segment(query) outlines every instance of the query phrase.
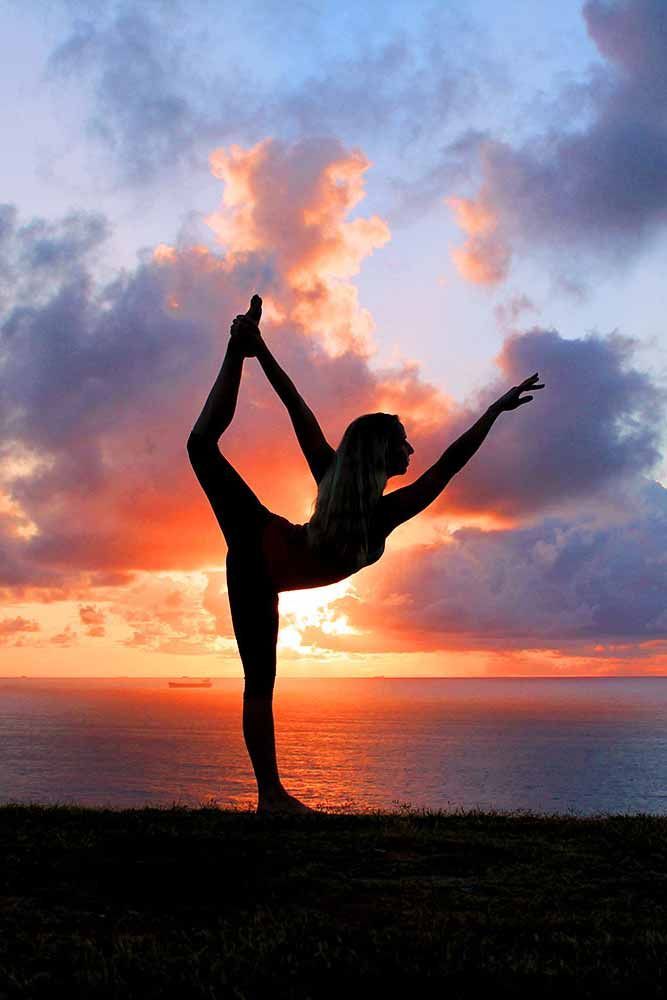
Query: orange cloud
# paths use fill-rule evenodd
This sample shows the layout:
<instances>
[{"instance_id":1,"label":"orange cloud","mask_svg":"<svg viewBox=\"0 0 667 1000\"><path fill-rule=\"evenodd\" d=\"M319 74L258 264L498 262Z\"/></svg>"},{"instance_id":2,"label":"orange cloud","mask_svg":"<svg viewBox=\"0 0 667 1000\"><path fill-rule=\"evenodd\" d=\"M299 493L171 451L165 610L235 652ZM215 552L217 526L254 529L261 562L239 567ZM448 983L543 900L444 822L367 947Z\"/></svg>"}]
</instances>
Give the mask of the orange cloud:
<instances>
[{"instance_id":1,"label":"orange cloud","mask_svg":"<svg viewBox=\"0 0 667 1000\"><path fill-rule=\"evenodd\" d=\"M38 621L25 619L21 615L12 619L8 618L0 619L0 644L7 642L9 637L26 632L32 633L41 630Z\"/></svg>"},{"instance_id":2,"label":"orange cloud","mask_svg":"<svg viewBox=\"0 0 667 1000\"><path fill-rule=\"evenodd\" d=\"M511 258L511 251L501 237L498 228L498 217L490 205L481 194L477 201L464 198L445 198L445 203L453 209L458 224L469 236L463 247L452 250L451 255L460 274L468 281L480 284L495 284L506 278Z\"/></svg>"},{"instance_id":3,"label":"orange cloud","mask_svg":"<svg viewBox=\"0 0 667 1000\"><path fill-rule=\"evenodd\" d=\"M350 212L365 196L363 175L372 163L358 150L347 152L336 140L304 141L291 145L269 138L246 150L237 146L216 150L210 157L213 174L225 182L222 209L206 219L234 261L246 253L270 250L280 277L280 303L287 321L298 324L307 336L314 337L334 357L349 350L366 357L374 351L371 336L374 325L370 313L359 305L356 288L346 280L358 273L363 259L390 239L389 227L378 216L345 221Z\"/></svg>"}]
</instances>

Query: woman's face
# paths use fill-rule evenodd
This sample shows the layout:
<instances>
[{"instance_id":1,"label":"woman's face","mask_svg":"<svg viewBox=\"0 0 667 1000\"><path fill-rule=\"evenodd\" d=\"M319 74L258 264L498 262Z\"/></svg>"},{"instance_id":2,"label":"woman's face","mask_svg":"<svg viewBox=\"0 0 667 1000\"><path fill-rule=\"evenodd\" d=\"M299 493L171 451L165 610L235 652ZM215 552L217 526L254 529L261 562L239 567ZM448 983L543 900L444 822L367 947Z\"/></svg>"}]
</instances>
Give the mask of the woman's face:
<instances>
[{"instance_id":1,"label":"woman's face","mask_svg":"<svg viewBox=\"0 0 667 1000\"><path fill-rule=\"evenodd\" d=\"M415 451L409 442L403 425L399 421L398 433L393 447L390 453L388 474L391 476L395 475L404 474L407 470L410 460L410 455Z\"/></svg>"}]
</instances>

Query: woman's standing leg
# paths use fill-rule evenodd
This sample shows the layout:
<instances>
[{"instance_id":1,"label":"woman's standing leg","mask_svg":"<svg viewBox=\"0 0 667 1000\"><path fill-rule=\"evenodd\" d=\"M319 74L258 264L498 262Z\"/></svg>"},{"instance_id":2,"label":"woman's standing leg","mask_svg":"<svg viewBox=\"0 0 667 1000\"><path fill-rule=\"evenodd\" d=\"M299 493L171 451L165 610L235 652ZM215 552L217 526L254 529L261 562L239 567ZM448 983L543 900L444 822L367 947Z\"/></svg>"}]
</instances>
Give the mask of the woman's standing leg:
<instances>
[{"instance_id":1,"label":"woman's standing leg","mask_svg":"<svg viewBox=\"0 0 667 1000\"><path fill-rule=\"evenodd\" d=\"M244 691L243 702L243 733L247 749L253 766L258 788L258 812L262 810L267 803L281 798L286 793L279 777L276 758L274 721L273 717L272 696L249 696Z\"/></svg>"},{"instance_id":2,"label":"woman's standing leg","mask_svg":"<svg viewBox=\"0 0 667 1000\"><path fill-rule=\"evenodd\" d=\"M312 809L287 792L280 780L276 760L275 737L272 701L272 695L249 696L244 692L243 709L243 729L245 742L253 765L258 787L258 798L257 813L314 813L318 811Z\"/></svg>"},{"instance_id":3,"label":"woman's standing leg","mask_svg":"<svg viewBox=\"0 0 667 1000\"><path fill-rule=\"evenodd\" d=\"M279 622L278 596L263 578L259 556L259 545L248 540L245 546L229 549L226 562L228 595L233 626L244 672L243 715L243 733L257 781L259 805L267 798L277 797L284 791L278 774L272 704L276 673L276 651Z\"/></svg>"},{"instance_id":4,"label":"woman's standing leg","mask_svg":"<svg viewBox=\"0 0 667 1000\"><path fill-rule=\"evenodd\" d=\"M245 681L243 700L243 733L256 778L258 789L258 813L279 811L302 812L314 812L287 792L280 781L276 757L275 732L272 704L276 673L276 649L279 624L278 593L273 590L264 573L258 546L248 546L244 550L238 548L228 552L227 561L228 594L235 633L244 671Z\"/></svg>"}]
</instances>

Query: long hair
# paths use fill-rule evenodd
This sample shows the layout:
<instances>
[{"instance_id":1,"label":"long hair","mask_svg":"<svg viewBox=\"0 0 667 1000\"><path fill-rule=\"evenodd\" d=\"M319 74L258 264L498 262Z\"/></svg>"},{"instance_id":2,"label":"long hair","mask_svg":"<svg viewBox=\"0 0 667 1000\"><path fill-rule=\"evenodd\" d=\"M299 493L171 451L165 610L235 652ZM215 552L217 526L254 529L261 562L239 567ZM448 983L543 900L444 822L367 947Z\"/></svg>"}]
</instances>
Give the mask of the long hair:
<instances>
[{"instance_id":1,"label":"long hair","mask_svg":"<svg viewBox=\"0 0 667 1000\"><path fill-rule=\"evenodd\" d=\"M364 566L369 553L369 529L373 510L382 495L388 479L387 464L388 458L398 439L400 422L398 416L379 412L360 416L351 422L345 431L332 462L319 484L317 496L307 529L310 548L328 560L355 569Z\"/></svg>"}]
</instances>

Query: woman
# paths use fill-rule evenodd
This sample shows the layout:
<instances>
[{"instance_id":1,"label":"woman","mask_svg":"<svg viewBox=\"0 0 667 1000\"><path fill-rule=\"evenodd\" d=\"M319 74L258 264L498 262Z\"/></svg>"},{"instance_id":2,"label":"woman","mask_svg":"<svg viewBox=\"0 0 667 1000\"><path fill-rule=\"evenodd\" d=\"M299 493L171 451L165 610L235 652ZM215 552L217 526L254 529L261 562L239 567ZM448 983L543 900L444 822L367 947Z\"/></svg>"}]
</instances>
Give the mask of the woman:
<instances>
[{"instance_id":1,"label":"woman","mask_svg":"<svg viewBox=\"0 0 667 1000\"><path fill-rule=\"evenodd\" d=\"M269 350L260 333L261 299L255 294L247 314L234 318L223 366L186 444L195 474L207 496L227 542L227 585L233 624L244 672L243 732L258 784L258 812L315 812L286 791L279 778L276 757L272 702L276 671L279 591L321 586L341 580L381 557L388 534L431 504L477 450L500 413L518 408L533 399L520 393L543 388L536 373L504 394L413 483L383 496L388 478L405 473L413 450L398 416L382 413L367 414L354 420L347 428L337 450L328 444L314 415ZM218 449L218 440L232 420L235 411L244 358L256 357L289 412L298 440L319 489L311 520L297 526L266 508Z\"/></svg>"}]
</instances>

